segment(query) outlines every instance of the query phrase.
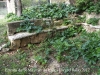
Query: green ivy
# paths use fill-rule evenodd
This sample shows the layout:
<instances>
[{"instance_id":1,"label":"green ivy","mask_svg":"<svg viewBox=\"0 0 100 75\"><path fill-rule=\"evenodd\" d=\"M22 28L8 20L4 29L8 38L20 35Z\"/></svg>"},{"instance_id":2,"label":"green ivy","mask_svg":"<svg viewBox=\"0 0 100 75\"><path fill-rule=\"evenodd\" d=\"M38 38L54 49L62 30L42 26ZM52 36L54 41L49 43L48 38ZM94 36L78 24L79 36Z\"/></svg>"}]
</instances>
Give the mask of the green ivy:
<instances>
[{"instance_id":1,"label":"green ivy","mask_svg":"<svg viewBox=\"0 0 100 75\"><path fill-rule=\"evenodd\" d=\"M28 19L24 20L24 22L20 23L20 27L16 29L18 30L15 31L20 32L37 32L37 33L41 31L42 29L42 27L41 26L37 26L33 23L30 23L32 22Z\"/></svg>"}]
</instances>

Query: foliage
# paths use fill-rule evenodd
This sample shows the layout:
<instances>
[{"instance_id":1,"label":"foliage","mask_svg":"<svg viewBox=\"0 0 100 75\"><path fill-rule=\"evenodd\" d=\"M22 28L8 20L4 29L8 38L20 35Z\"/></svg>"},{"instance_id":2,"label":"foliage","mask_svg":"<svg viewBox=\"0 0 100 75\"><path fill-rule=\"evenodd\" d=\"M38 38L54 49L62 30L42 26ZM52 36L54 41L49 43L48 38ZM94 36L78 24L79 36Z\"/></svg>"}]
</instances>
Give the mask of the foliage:
<instances>
[{"instance_id":1,"label":"foliage","mask_svg":"<svg viewBox=\"0 0 100 75\"><path fill-rule=\"evenodd\" d=\"M90 24L94 25L98 25L99 18L89 18L91 19L87 20L87 23Z\"/></svg>"},{"instance_id":2,"label":"foliage","mask_svg":"<svg viewBox=\"0 0 100 75\"><path fill-rule=\"evenodd\" d=\"M0 45L4 44L3 43L8 41L7 36L7 32L6 28L7 30L6 23L7 25L7 20L5 19L0 19L0 33L1 31L0 36L1 34L0 39Z\"/></svg>"},{"instance_id":3,"label":"foliage","mask_svg":"<svg viewBox=\"0 0 100 75\"><path fill-rule=\"evenodd\" d=\"M82 28L81 27L73 26L72 26L70 27L66 30L61 33L58 32L56 35L56 37L52 39L48 39L46 40L47 42L41 44L40 47L36 47L34 48L38 50L34 52L36 53L33 55L38 56L45 57L45 55L47 59L51 53L52 55L53 53L54 57L58 60L56 61L62 62L60 61L64 61L68 59L68 60L72 60L67 58L71 56L66 57L68 56L66 56L67 51L70 52L68 51L72 48L70 47L76 46L73 44L69 44L71 43L70 40L65 40L71 37L76 36L76 34L80 34L78 33L82 32ZM76 59L78 57L75 57L77 55L71 54L72 55L73 55ZM34 46L30 45L28 46L31 47L30 49ZM53 47L53 51L52 49ZM37 60L36 58L35 60ZM40 62L39 60L38 62Z\"/></svg>"},{"instance_id":4,"label":"foliage","mask_svg":"<svg viewBox=\"0 0 100 75\"><path fill-rule=\"evenodd\" d=\"M6 54L3 54L2 56L0 55L0 57L1 59L0 60L1 62L0 62L0 75L4 75L5 73L6 75L24 75L27 74L27 71L22 70L23 68L27 67L27 65L29 64L29 62L27 62L29 60L27 59L28 53L25 53L25 51L17 50L14 54L11 55L11 54L10 55L6 53ZM21 71L22 70L22 71Z\"/></svg>"},{"instance_id":5,"label":"foliage","mask_svg":"<svg viewBox=\"0 0 100 75\"><path fill-rule=\"evenodd\" d=\"M23 16L24 16L28 15L29 18L33 17L34 18L49 18L49 17L57 19L61 19L68 16L68 13L74 13L78 10L74 7L69 5L68 7L67 5L63 3L61 4L47 4L34 7L32 7L29 9L25 9L23 12ZM31 13L32 13L32 14L31 15Z\"/></svg>"},{"instance_id":6,"label":"foliage","mask_svg":"<svg viewBox=\"0 0 100 75\"><path fill-rule=\"evenodd\" d=\"M80 12L85 11L88 7L91 1L92 0L76 0L76 7L78 7L78 11Z\"/></svg>"},{"instance_id":7,"label":"foliage","mask_svg":"<svg viewBox=\"0 0 100 75\"><path fill-rule=\"evenodd\" d=\"M81 48L82 48L81 51L83 59L90 64L96 64L96 63L100 58L100 41L99 43L100 39L100 38L97 33L89 33L91 34L87 34L86 33L87 37L86 36L82 36L88 39L86 40L85 41L82 45Z\"/></svg>"},{"instance_id":8,"label":"foliage","mask_svg":"<svg viewBox=\"0 0 100 75\"><path fill-rule=\"evenodd\" d=\"M97 74L99 75L100 73L100 69L99 69Z\"/></svg>"},{"instance_id":9,"label":"foliage","mask_svg":"<svg viewBox=\"0 0 100 75\"><path fill-rule=\"evenodd\" d=\"M68 38L73 37L77 35L81 32L82 32L82 27L79 27L74 25L70 27L64 31L62 32L64 33L59 34L58 32L57 36L60 37L58 36L63 37L61 36Z\"/></svg>"},{"instance_id":10,"label":"foliage","mask_svg":"<svg viewBox=\"0 0 100 75\"><path fill-rule=\"evenodd\" d=\"M87 11L89 13L94 12L98 14L100 13L100 1L97 1L95 4L94 0L90 1L92 0L76 0L76 5L78 8L79 13L80 12Z\"/></svg>"},{"instance_id":11,"label":"foliage","mask_svg":"<svg viewBox=\"0 0 100 75\"><path fill-rule=\"evenodd\" d=\"M63 25L68 25L72 23L72 20L65 18L67 19L63 19Z\"/></svg>"},{"instance_id":12,"label":"foliage","mask_svg":"<svg viewBox=\"0 0 100 75\"><path fill-rule=\"evenodd\" d=\"M34 31L38 33L39 32L43 29L42 28L41 26L37 26L33 23L31 23L31 21L27 19L25 20L23 21L25 22L20 23L20 27L18 29L17 27L17 32L23 32L24 31L29 32L33 32Z\"/></svg>"},{"instance_id":13,"label":"foliage","mask_svg":"<svg viewBox=\"0 0 100 75\"><path fill-rule=\"evenodd\" d=\"M47 59L50 55L53 55L55 59L59 62L61 62L65 61L69 62L77 60L81 57L83 58L85 62L89 65L93 65L97 63L100 59L100 44L99 40L100 42L99 32L97 33L98 32L92 33L85 33L87 32L81 29L83 28L75 26L73 27L74 26L70 27L66 30L60 33L57 32L57 33L56 37L52 39L48 39L44 42L38 47L35 47L36 50L37 48L37 50L34 55L37 56L45 57L46 55L46 59L44 57L43 59L45 59L47 63L49 59ZM40 62L41 62L41 61L37 61ZM41 59L42 61L42 57Z\"/></svg>"},{"instance_id":14,"label":"foliage","mask_svg":"<svg viewBox=\"0 0 100 75\"><path fill-rule=\"evenodd\" d=\"M46 57L38 56L34 56L34 58L38 63L42 65L46 65L47 63Z\"/></svg>"},{"instance_id":15,"label":"foliage","mask_svg":"<svg viewBox=\"0 0 100 75\"><path fill-rule=\"evenodd\" d=\"M77 9L73 6L64 4L65 3L61 3L59 4L44 4L32 7L27 8L23 10L22 14L19 18L17 15L11 13L7 15L7 17L9 22L12 21L22 20L28 18L28 19L37 18L49 18L58 19L56 20L61 19L68 17L68 14L71 14L76 13Z\"/></svg>"},{"instance_id":16,"label":"foliage","mask_svg":"<svg viewBox=\"0 0 100 75\"><path fill-rule=\"evenodd\" d=\"M10 13L6 15L6 18L9 18L15 15L16 14Z\"/></svg>"},{"instance_id":17,"label":"foliage","mask_svg":"<svg viewBox=\"0 0 100 75\"><path fill-rule=\"evenodd\" d=\"M100 12L100 1L96 2L98 3L92 3L90 4L88 9L86 11L89 13L96 12L94 13L99 14Z\"/></svg>"},{"instance_id":18,"label":"foliage","mask_svg":"<svg viewBox=\"0 0 100 75\"><path fill-rule=\"evenodd\" d=\"M76 20L74 21L77 23L84 23L86 20L86 16L78 16Z\"/></svg>"},{"instance_id":19,"label":"foliage","mask_svg":"<svg viewBox=\"0 0 100 75\"><path fill-rule=\"evenodd\" d=\"M23 16L18 17L16 14L10 13L8 14L7 14L5 18L6 18L8 22L14 21L23 20L24 19Z\"/></svg>"}]
</instances>

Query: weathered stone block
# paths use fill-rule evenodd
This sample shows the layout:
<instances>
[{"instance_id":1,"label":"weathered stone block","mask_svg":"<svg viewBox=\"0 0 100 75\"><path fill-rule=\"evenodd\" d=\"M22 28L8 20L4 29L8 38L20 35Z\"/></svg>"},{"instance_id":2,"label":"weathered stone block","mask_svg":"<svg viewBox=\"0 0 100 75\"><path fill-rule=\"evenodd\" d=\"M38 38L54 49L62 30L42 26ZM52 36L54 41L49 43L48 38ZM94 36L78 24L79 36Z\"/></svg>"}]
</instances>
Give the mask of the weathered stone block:
<instances>
[{"instance_id":1,"label":"weathered stone block","mask_svg":"<svg viewBox=\"0 0 100 75\"><path fill-rule=\"evenodd\" d=\"M41 19L35 19L30 21L32 22L36 25L41 26L43 26L43 20Z\"/></svg>"},{"instance_id":2,"label":"weathered stone block","mask_svg":"<svg viewBox=\"0 0 100 75\"><path fill-rule=\"evenodd\" d=\"M36 35L33 35L29 38L31 38L31 43L38 43L39 39L38 41L39 38L37 33Z\"/></svg>"},{"instance_id":3,"label":"weathered stone block","mask_svg":"<svg viewBox=\"0 0 100 75\"><path fill-rule=\"evenodd\" d=\"M20 47L23 47L30 43L30 38L28 37L23 38L21 39L21 43Z\"/></svg>"},{"instance_id":4,"label":"weathered stone block","mask_svg":"<svg viewBox=\"0 0 100 75\"><path fill-rule=\"evenodd\" d=\"M20 47L20 40L14 40L12 41L11 42L11 47L12 49L16 49Z\"/></svg>"},{"instance_id":5,"label":"weathered stone block","mask_svg":"<svg viewBox=\"0 0 100 75\"><path fill-rule=\"evenodd\" d=\"M85 30L90 33L92 32L99 31L100 30L100 26L98 25L99 26L94 26L90 24L84 23L82 25Z\"/></svg>"},{"instance_id":6,"label":"weathered stone block","mask_svg":"<svg viewBox=\"0 0 100 75\"><path fill-rule=\"evenodd\" d=\"M48 36L47 32L42 32L44 33L40 33L38 37L40 38L38 39L40 43L41 42L44 41Z\"/></svg>"},{"instance_id":7,"label":"weathered stone block","mask_svg":"<svg viewBox=\"0 0 100 75\"><path fill-rule=\"evenodd\" d=\"M7 29L8 33L7 31L8 35L14 35L16 33L16 29L20 26L20 21L15 21L17 22L12 22L8 23L8 29L7 27L8 31Z\"/></svg>"},{"instance_id":8,"label":"weathered stone block","mask_svg":"<svg viewBox=\"0 0 100 75\"><path fill-rule=\"evenodd\" d=\"M64 20L55 20L54 23L55 27L56 26L62 25L63 21Z\"/></svg>"},{"instance_id":9,"label":"weathered stone block","mask_svg":"<svg viewBox=\"0 0 100 75\"><path fill-rule=\"evenodd\" d=\"M20 20L22 21L17 21L8 23L8 29L7 27L8 31L7 29L8 33L7 31L8 35L10 35L10 36L15 34L16 32L16 30L19 26L20 28L20 23L24 22L24 20ZM41 19L30 19L30 22L35 24L36 25L43 26L43 20Z\"/></svg>"},{"instance_id":10,"label":"weathered stone block","mask_svg":"<svg viewBox=\"0 0 100 75\"><path fill-rule=\"evenodd\" d=\"M34 36L30 37L31 39L31 43L39 43L45 40L46 39L48 34L45 32L41 33L40 33L36 35L32 35Z\"/></svg>"},{"instance_id":11,"label":"weathered stone block","mask_svg":"<svg viewBox=\"0 0 100 75\"><path fill-rule=\"evenodd\" d=\"M43 18L43 28L48 28L48 27L52 28L54 24L53 19Z\"/></svg>"}]
</instances>

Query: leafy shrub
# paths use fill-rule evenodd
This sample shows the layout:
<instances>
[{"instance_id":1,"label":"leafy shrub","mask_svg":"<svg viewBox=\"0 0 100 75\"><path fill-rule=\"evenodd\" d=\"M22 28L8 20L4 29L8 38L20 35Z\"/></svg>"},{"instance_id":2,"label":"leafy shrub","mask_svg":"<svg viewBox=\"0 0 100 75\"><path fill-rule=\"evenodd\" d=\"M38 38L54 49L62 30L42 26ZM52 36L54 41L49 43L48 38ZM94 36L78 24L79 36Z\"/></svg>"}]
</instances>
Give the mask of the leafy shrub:
<instances>
[{"instance_id":1,"label":"leafy shrub","mask_svg":"<svg viewBox=\"0 0 100 75\"><path fill-rule=\"evenodd\" d=\"M100 42L99 41L100 41L100 38L97 33L84 34L87 35L87 37L89 39L85 40L85 42L82 45L81 47L81 53L84 60L86 61L88 64L96 64L97 61L100 60ZM86 37L86 36L85 37Z\"/></svg>"},{"instance_id":2,"label":"leafy shrub","mask_svg":"<svg viewBox=\"0 0 100 75\"><path fill-rule=\"evenodd\" d=\"M98 3L91 3L86 11L89 13L94 12L97 14L99 14L100 12L100 1L96 2Z\"/></svg>"},{"instance_id":3,"label":"leafy shrub","mask_svg":"<svg viewBox=\"0 0 100 75\"><path fill-rule=\"evenodd\" d=\"M35 56L37 56L38 58L36 60L39 58L40 58L39 61L41 58L41 62L40 60L41 63L42 59L41 57L43 56L44 58L43 59L43 60L47 60L45 61L47 62L49 58L48 59L44 57L45 56L48 57L51 55L59 62L64 62L62 61L70 62L76 60L77 60L81 57L83 58L85 62L89 65L93 65L97 63L100 59L100 38L99 33L96 32L92 33L86 33L86 31L83 31L81 27L74 26L74 28L72 25L71 27L64 31L60 33L58 31L56 37L52 39L47 39L45 42L41 43L41 45L37 47L34 48L37 49ZM72 37L75 36L76 33L77 34L76 37ZM38 57L39 55L40 57Z\"/></svg>"},{"instance_id":4,"label":"leafy shrub","mask_svg":"<svg viewBox=\"0 0 100 75\"><path fill-rule=\"evenodd\" d=\"M25 9L23 12L23 16L28 16L29 18L33 18L31 17L36 18L49 18L50 17L56 19L61 19L68 16L68 13L71 13L69 14L74 13L78 10L74 7L69 5L68 7L66 4L62 3L60 4L47 4L34 7L32 7L29 9Z\"/></svg>"},{"instance_id":5,"label":"leafy shrub","mask_svg":"<svg viewBox=\"0 0 100 75\"><path fill-rule=\"evenodd\" d=\"M81 12L85 11L88 7L89 5L90 7L89 3L90 5L91 0L76 0L76 7L78 7L78 11Z\"/></svg>"},{"instance_id":6,"label":"leafy shrub","mask_svg":"<svg viewBox=\"0 0 100 75\"><path fill-rule=\"evenodd\" d=\"M34 58L39 64L43 65L43 66L47 64L47 60L46 57L43 57L39 55L40 56L34 56Z\"/></svg>"},{"instance_id":7,"label":"leafy shrub","mask_svg":"<svg viewBox=\"0 0 100 75\"><path fill-rule=\"evenodd\" d=\"M87 20L87 23L90 24L94 25L98 25L98 23L99 19L97 18L89 18L91 19Z\"/></svg>"},{"instance_id":8,"label":"leafy shrub","mask_svg":"<svg viewBox=\"0 0 100 75\"><path fill-rule=\"evenodd\" d=\"M63 21L63 25L68 25L72 23L72 20L68 19L64 19Z\"/></svg>"},{"instance_id":9,"label":"leafy shrub","mask_svg":"<svg viewBox=\"0 0 100 75\"><path fill-rule=\"evenodd\" d=\"M75 19L76 23L81 23L86 21L86 16L78 16L76 20Z\"/></svg>"},{"instance_id":10,"label":"leafy shrub","mask_svg":"<svg viewBox=\"0 0 100 75\"><path fill-rule=\"evenodd\" d=\"M14 21L23 20L25 18L22 16L18 17L16 14L10 13L6 15L7 21L10 22Z\"/></svg>"},{"instance_id":11,"label":"leafy shrub","mask_svg":"<svg viewBox=\"0 0 100 75\"><path fill-rule=\"evenodd\" d=\"M34 7L31 7L24 9L22 13L22 16L25 18L31 19L36 17L36 12L37 14L35 7L33 8Z\"/></svg>"},{"instance_id":12,"label":"leafy shrub","mask_svg":"<svg viewBox=\"0 0 100 75\"><path fill-rule=\"evenodd\" d=\"M27 8L23 10L22 15L23 16L19 17L16 15L12 14L8 14L7 19L8 17L9 21L13 21L26 19L26 18L30 19L35 18L49 18L58 19L56 20L61 19L68 17L68 14L72 14L76 12L77 10L74 6L63 4L65 3L60 3L62 4L46 4L42 5L44 4L36 6Z\"/></svg>"},{"instance_id":13,"label":"leafy shrub","mask_svg":"<svg viewBox=\"0 0 100 75\"><path fill-rule=\"evenodd\" d=\"M6 15L6 18L9 18L15 15L16 14L10 13Z\"/></svg>"},{"instance_id":14,"label":"leafy shrub","mask_svg":"<svg viewBox=\"0 0 100 75\"><path fill-rule=\"evenodd\" d=\"M94 12L98 14L100 13L100 1L97 1L95 4L94 0L90 1L92 0L76 0L76 7L78 7L78 11L80 12L87 11L89 13Z\"/></svg>"}]
</instances>

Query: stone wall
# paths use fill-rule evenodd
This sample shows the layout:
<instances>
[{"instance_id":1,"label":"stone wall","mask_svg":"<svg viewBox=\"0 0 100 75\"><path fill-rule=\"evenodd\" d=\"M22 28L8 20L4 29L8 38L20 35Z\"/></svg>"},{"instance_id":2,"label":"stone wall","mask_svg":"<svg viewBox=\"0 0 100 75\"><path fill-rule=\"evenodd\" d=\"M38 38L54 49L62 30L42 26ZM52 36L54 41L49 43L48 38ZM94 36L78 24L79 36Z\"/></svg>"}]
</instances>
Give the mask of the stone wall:
<instances>
[{"instance_id":1,"label":"stone wall","mask_svg":"<svg viewBox=\"0 0 100 75\"><path fill-rule=\"evenodd\" d=\"M68 28L70 26L63 26L59 23L61 23L61 19L60 21L55 21L55 23L53 23L53 26L52 24L52 22L48 19L43 19L45 20L41 19L43 20L39 19L35 19L37 20L30 20L30 21L35 23L36 25L40 25L44 26L44 28L40 33L32 32L33 33L23 32L15 33L16 29L17 28L18 28L21 22L22 22L24 21L20 21L9 23L8 24L8 39L9 39L11 43L11 47L12 49L16 49L22 47L27 46L27 44L32 43L39 43L43 41L47 38L51 38L55 36L57 32L58 33L59 32L60 33ZM84 29L88 32L100 31L98 30L100 30L100 26L93 26L89 24L85 23L80 24L77 26L81 26L82 25ZM52 27L47 28L49 27L47 27L48 23L47 22L47 26L46 23L43 22L46 22L44 21L49 22Z\"/></svg>"},{"instance_id":2,"label":"stone wall","mask_svg":"<svg viewBox=\"0 0 100 75\"><path fill-rule=\"evenodd\" d=\"M9 39L11 43L11 46L13 49L16 48L14 49L26 46L28 43L39 43L43 41L47 38L49 38L55 36L56 32L58 32L66 29L67 28L69 27L67 26L61 26L62 22L62 20L57 20L59 21L48 19L32 19L29 21L35 24L35 25L39 25L43 27L43 30L39 33L34 32L30 33L26 32L21 32L17 33L16 30L20 25L20 23L21 23L25 20L13 22L8 23L7 34L8 32L8 39ZM51 34L48 34L49 33Z\"/></svg>"},{"instance_id":3,"label":"stone wall","mask_svg":"<svg viewBox=\"0 0 100 75\"><path fill-rule=\"evenodd\" d=\"M32 33L25 32L16 34L11 36L8 36L9 39L11 43L11 48L14 49L15 49L26 46L27 45L30 43L37 44L35 43L39 43L43 41L47 38L51 38L55 36L57 31L57 34L59 31L59 33L68 28L68 26L58 26L54 29L45 29L43 30L39 33L34 32Z\"/></svg>"}]
</instances>

